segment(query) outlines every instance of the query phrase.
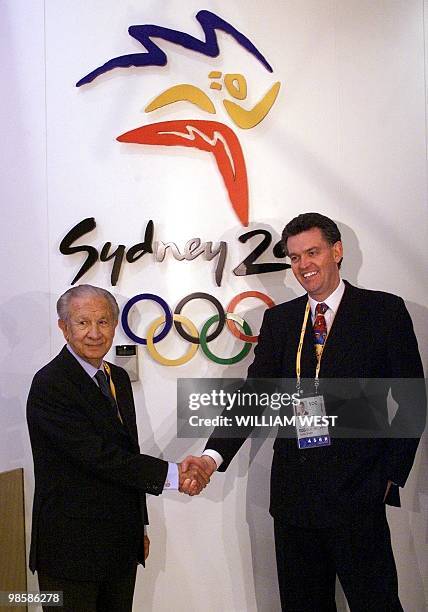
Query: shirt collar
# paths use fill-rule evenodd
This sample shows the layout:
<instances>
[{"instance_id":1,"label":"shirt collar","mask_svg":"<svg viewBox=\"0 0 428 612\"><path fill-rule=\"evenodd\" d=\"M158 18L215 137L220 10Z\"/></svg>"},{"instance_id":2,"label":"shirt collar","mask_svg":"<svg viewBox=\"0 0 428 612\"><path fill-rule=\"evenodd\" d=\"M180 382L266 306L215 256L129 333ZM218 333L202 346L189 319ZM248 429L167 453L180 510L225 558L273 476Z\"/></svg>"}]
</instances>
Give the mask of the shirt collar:
<instances>
[{"instance_id":1,"label":"shirt collar","mask_svg":"<svg viewBox=\"0 0 428 612\"><path fill-rule=\"evenodd\" d=\"M94 366L83 359L78 355L76 353L69 344L66 345L68 350L79 363L88 375L93 379L95 375L98 370L102 370L102 366L99 368L94 367Z\"/></svg>"},{"instance_id":2,"label":"shirt collar","mask_svg":"<svg viewBox=\"0 0 428 612\"><path fill-rule=\"evenodd\" d=\"M341 279L337 288L325 299L320 303L325 303L328 307L333 313L335 316L337 311L344 293L345 289L345 285L342 279ZM312 318L316 317L315 316L315 311L316 307L319 302L308 296L308 298L310 305Z\"/></svg>"}]
</instances>

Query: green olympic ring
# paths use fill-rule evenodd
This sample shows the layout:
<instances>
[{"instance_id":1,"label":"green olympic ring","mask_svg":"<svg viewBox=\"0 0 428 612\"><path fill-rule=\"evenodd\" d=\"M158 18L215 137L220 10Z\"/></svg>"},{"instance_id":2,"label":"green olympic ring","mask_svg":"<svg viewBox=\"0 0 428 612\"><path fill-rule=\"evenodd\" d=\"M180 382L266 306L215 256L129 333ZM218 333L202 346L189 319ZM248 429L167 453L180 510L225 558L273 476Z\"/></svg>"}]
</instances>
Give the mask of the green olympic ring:
<instances>
[{"instance_id":1,"label":"green olympic ring","mask_svg":"<svg viewBox=\"0 0 428 612\"><path fill-rule=\"evenodd\" d=\"M229 358L222 358L217 356L208 348L207 335L210 328L213 324L219 320L219 315L213 315L203 326L200 333L200 345L205 355L214 362L223 365L229 365L236 364L247 356L251 348L251 342L245 342L244 346L238 354ZM248 323L244 319L233 313L226 313L226 318L235 321L244 331L246 335L252 335L252 331Z\"/></svg>"}]
</instances>

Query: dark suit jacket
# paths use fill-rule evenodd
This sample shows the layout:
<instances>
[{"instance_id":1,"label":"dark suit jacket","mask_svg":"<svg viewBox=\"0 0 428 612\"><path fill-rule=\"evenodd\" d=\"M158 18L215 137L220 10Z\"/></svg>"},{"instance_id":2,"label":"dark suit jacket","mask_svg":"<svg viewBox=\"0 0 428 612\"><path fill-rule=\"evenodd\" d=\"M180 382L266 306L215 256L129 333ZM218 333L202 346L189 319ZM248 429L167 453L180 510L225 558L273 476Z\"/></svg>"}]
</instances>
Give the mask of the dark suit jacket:
<instances>
[{"instance_id":1,"label":"dark suit jacket","mask_svg":"<svg viewBox=\"0 0 428 612\"><path fill-rule=\"evenodd\" d=\"M126 573L137 560L143 561L143 531L147 518L145 493L157 495L162 492L168 468L167 462L140 453L131 383L127 374L123 369L110 364L112 377L116 388L118 404L124 421L123 425L114 413L108 401L65 346L61 353L35 375L29 394L27 406L27 418L33 454L35 478L30 565L31 571L42 570L48 575L74 580L100 580Z\"/></svg>"},{"instance_id":2,"label":"dark suit jacket","mask_svg":"<svg viewBox=\"0 0 428 612\"><path fill-rule=\"evenodd\" d=\"M296 439L276 438L271 477L271 514L286 522L303 523L307 526L327 526L341 521L350 522L357 511L364 512L374 504L382 503L388 479L403 487L413 462L418 442L415 438L399 439L395 436L390 438L366 439L333 439L331 446L298 451ZM401 298L383 292L363 290L346 283L345 291L326 343L321 362L320 378L418 379L418 406L409 406L409 399L399 384L392 383L391 392L399 407L391 428L399 427L414 408L417 420L414 429L419 437L423 430L426 405L422 366L410 317ZM295 378L296 355L307 299L306 295L267 310L264 317L254 361L248 371L248 378ZM313 341L313 328L309 318L304 340L301 363L303 377L314 379L316 360ZM225 470L233 457L243 443L244 439L219 439L213 434L205 447L218 451L225 458L220 470ZM387 416L387 396L390 384L386 381L377 400L382 412ZM387 502L399 506L398 488L392 487Z\"/></svg>"}]
</instances>

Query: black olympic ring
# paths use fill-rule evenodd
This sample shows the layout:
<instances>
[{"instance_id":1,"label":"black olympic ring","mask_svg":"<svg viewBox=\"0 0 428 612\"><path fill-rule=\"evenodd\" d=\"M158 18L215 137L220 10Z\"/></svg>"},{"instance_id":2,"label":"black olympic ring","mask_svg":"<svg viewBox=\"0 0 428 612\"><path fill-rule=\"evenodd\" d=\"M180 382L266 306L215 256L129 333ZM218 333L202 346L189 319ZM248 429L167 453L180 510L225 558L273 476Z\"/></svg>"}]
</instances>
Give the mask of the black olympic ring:
<instances>
[{"instance_id":1,"label":"black olympic ring","mask_svg":"<svg viewBox=\"0 0 428 612\"><path fill-rule=\"evenodd\" d=\"M226 317L224 309L218 299L211 295L203 292L196 292L188 295L181 300L177 305L173 314L180 314L184 306L190 301L196 299L204 299L212 303L217 309L219 317L218 323L216 329L212 333L208 335L206 341L209 342L218 337L221 333L225 325ZM174 320L174 325L178 333L189 342L196 344L200 344L200 340L199 337L195 337L185 331L183 327L182 323Z\"/></svg>"}]
</instances>

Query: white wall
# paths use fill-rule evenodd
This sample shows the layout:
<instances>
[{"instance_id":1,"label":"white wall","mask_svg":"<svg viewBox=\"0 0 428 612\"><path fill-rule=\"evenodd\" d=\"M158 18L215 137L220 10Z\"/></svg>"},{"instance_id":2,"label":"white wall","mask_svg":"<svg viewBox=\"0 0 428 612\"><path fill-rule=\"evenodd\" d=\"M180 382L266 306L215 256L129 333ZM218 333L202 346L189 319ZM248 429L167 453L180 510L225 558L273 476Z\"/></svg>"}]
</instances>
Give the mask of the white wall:
<instances>
[{"instance_id":1,"label":"white wall","mask_svg":"<svg viewBox=\"0 0 428 612\"><path fill-rule=\"evenodd\" d=\"M190 149L133 146L115 142L116 135L149 122L180 118L215 119L233 127L244 149L249 179L251 228L266 227L277 237L285 223L297 213L314 209L335 218L342 228L345 247L344 277L361 286L402 294L413 317L425 364L427 356L426 306L427 217L426 146L424 70L424 4L420 1L273 1L237 0L228 3L167 0L160 2L62 0L0 2L3 92L1 109L3 134L1 149L3 219L0 323L3 365L0 375L0 470L25 466L28 513L32 494L31 456L25 424L25 400L32 374L60 349L62 340L56 329L55 300L69 285L82 260L81 256L63 257L58 250L60 239L83 217L95 216L98 228L84 242L100 248L105 241L131 245L141 240L146 221L154 219L156 239L183 244L194 235L212 241L227 240L230 246L222 287L215 287L212 262L154 262L149 255L123 269L118 286L113 290L122 305L132 295L146 291L159 294L172 306L191 291L207 291L225 304L236 294L249 289L264 291L278 303L301 293L290 273L235 277L231 270L249 251L248 245L239 245L237 237L245 231L234 216L213 159L206 153ZM272 523L267 511L271 441L258 448L257 442L247 443L226 474L218 474L202 497L190 500L171 493L150 500L152 553L146 570L139 575L134 609L175 610L279 610L274 561ZM140 351L140 382L134 384L142 451L175 460L202 449L203 442L175 439L175 394L177 377L239 376L245 372L252 355L235 367L219 367L198 354L188 365L170 369L153 361L142 347ZM77 90L73 84L82 76L116 55L139 52L143 48L126 33L130 24L153 23L201 36L194 16L202 7L216 12L248 36L275 68L272 75L228 36L219 33L221 55L213 60L161 42L168 54L167 67L116 70ZM426 538L428 508L427 447L425 440L403 497L403 508L389 512L405 610L425 610L428 585ZM244 73L248 82L247 109L256 103L276 79L282 82L279 97L266 119L253 130L236 129L221 105L226 93L209 90L209 70ZM183 102L146 115L143 108L156 95L177 82L197 85L209 95L219 111L214 118ZM110 262L93 268L83 280L109 288ZM232 355L241 345L225 333L212 347L218 354ZM241 305L252 327L259 326L263 310L257 301ZM174 357L187 348L181 340L167 339L160 350ZM204 304L188 306L186 314L199 323L212 311ZM147 323L158 310L148 305L139 310ZM120 330L117 343L127 342Z\"/></svg>"},{"instance_id":2,"label":"white wall","mask_svg":"<svg viewBox=\"0 0 428 612\"><path fill-rule=\"evenodd\" d=\"M2 236L0 244L0 256L3 267L0 288L0 345L1 349L0 388L0 471L24 467L27 539L29 543L31 509L33 489L32 459L25 417L25 403L32 377L41 364L49 360L52 353L51 347L49 262L48 217L46 182L46 150L44 32L43 1L26 2L0 2L0 45L2 58L0 73L2 91L0 109L2 138L0 147ZM29 588L37 589L37 581L30 579Z\"/></svg>"}]
</instances>

